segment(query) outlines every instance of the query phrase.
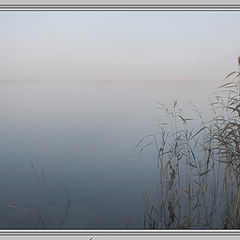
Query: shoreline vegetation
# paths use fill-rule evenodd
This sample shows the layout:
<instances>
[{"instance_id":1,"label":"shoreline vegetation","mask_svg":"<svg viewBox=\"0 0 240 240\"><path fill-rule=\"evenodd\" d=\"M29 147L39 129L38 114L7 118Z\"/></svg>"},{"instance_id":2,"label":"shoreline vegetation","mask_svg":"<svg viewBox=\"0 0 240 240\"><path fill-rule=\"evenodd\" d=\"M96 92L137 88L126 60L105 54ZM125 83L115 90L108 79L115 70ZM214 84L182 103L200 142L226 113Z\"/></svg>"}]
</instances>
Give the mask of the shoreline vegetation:
<instances>
[{"instance_id":1,"label":"shoreline vegetation","mask_svg":"<svg viewBox=\"0 0 240 240\"><path fill-rule=\"evenodd\" d=\"M157 134L154 134L143 137L136 146L139 150L139 158L146 148L153 147L158 164L159 172L159 182L157 188L157 192L155 197L149 196L145 192L144 197L144 229L240 229L240 70L240 57L238 57L238 71L232 72L225 79L227 82L219 87L209 106L212 111L212 116L209 121L205 121L195 105L192 110L197 114L197 118L192 118L186 117L178 102L175 100L169 108L161 104L161 117L159 121Z\"/></svg>"},{"instance_id":2,"label":"shoreline vegetation","mask_svg":"<svg viewBox=\"0 0 240 240\"><path fill-rule=\"evenodd\" d=\"M145 136L137 143L136 147L139 151L139 159L145 149L150 147L154 149L159 172L156 195L151 197L146 191L144 195L144 214L143 229L240 229L240 57L238 57L238 71L232 72L225 78L226 83L219 87L210 104L212 115L210 120L206 121L196 105L192 105L193 116L186 116L178 101L174 101L168 106L160 104L161 117L158 122L158 133ZM44 169L38 170L32 162L31 167L39 185L49 198L46 206L29 208L18 206L12 203L8 204L9 208L32 212L36 217L36 223L43 229L51 228L54 224L59 229L64 228L64 224L69 214L71 202L68 190L61 178L57 176L55 185L49 184ZM57 200L51 197L53 192L62 192L63 200L61 207L57 206Z\"/></svg>"}]
</instances>

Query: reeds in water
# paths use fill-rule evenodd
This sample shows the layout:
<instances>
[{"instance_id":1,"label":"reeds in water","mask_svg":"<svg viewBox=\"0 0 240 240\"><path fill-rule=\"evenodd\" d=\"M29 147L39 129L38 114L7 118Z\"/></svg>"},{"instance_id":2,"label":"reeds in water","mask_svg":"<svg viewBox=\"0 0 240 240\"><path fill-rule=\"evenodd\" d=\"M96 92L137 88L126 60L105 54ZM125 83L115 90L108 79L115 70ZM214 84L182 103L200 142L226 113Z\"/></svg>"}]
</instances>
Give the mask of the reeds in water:
<instances>
[{"instance_id":1,"label":"reeds in water","mask_svg":"<svg viewBox=\"0 0 240 240\"><path fill-rule=\"evenodd\" d=\"M8 204L8 207L31 212L35 215L38 222L38 226L42 229L53 228L61 229L65 222L69 213L70 207L70 198L69 193L67 188L60 177L56 175L57 185L50 184L46 176L43 166L40 171L32 162L31 167L34 174L36 178L39 187L39 192L41 192L46 202L42 207L38 204L38 200L36 198L36 205L34 202L35 207L24 207L13 204ZM55 194L59 193L61 191L63 195L64 205L60 204L60 208L57 203L60 202L56 198Z\"/></svg>"},{"instance_id":2,"label":"reeds in water","mask_svg":"<svg viewBox=\"0 0 240 240\"><path fill-rule=\"evenodd\" d=\"M161 123L159 123L159 133L155 135L149 135L141 139L137 145L140 149L140 155L145 147L152 145L155 146L156 156L159 168L159 179L158 194L156 199L149 199L145 193L144 220L144 228L157 229L231 229L240 228L240 78L240 73L237 71L228 75L226 79L229 81L220 87L211 104L213 112L213 117L210 121L205 122L197 108L193 109L198 113L198 120L199 126L197 130L190 124L197 119L186 118L175 100L170 108L162 107L162 114ZM240 56L237 61L240 65ZM152 137L152 141L148 140Z\"/></svg>"}]
</instances>

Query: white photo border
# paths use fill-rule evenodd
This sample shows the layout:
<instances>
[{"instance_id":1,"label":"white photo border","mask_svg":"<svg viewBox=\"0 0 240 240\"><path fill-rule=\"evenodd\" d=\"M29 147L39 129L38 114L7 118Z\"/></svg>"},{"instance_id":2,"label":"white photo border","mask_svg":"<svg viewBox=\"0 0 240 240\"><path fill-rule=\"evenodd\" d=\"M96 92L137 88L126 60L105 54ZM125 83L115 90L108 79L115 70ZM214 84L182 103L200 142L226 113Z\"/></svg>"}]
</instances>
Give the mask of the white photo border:
<instances>
[{"instance_id":1,"label":"white photo border","mask_svg":"<svg viewBox=\"0 0 240 240\"><path fill-rule=\"evenodd\" d=\"M31 4L27 3L20 3L16 4L12 3L0 3L0 12L7 11L205 11L228 11L240 11L240 4L219 4L215 3L209 4L169 4L159 3L161 4L152 3L154 4L136 3L116 3L112 4L106 3L91 4L81 3L77 4L53 3L50 4L42 3ZM216 236L227 237L240 236L240 230L96 230L92 229L86 230L20 230L5 229L7 230L0 230L0 237L7 236L64 236L68 237L73 236L88 236L92 237L99 236L156 236L162 237L167 236L181 237L186 236L203 236L201 237L210 236L208 237Z\"/></svg>"}]
</instances>

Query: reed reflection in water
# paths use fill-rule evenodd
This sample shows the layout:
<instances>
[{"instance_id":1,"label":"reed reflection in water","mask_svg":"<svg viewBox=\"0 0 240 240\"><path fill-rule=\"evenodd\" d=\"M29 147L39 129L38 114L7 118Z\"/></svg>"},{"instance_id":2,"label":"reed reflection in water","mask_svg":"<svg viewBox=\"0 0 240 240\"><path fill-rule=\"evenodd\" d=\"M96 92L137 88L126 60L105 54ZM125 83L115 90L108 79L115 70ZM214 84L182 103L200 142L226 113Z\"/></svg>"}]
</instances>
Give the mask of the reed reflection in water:
<instances>
[{"instance_id":1,"label":"reed reflection in water","mask_svg":"<svg viewBox=\"0 0 240 240\"><path fill-rule=\"evenodd\" d=\"M192 108L189 99L196 104L205 115L211 114L208 110L208 97L219 83L200 83L152 82L151 84L137 83L100 83L64 83L60 84L52 83L20 83L2 83L0 90L0 100L1 110L0 129L1 133L0 144L1 165L0 172L0 186L2 194L0 208L3 216L0 220L1 228L33 228L40 227L38 218L33 212L16 210L7 206L12 205L25 208L30 208L38 206L46 207L46 199L40 190L34 174L31 167L31 163L38 167L40 172L42 166L47 172L47 177L60 176L69 193L71 204L67 218L62 228L90 229L123 229L127 228L142 229L143 225L144 191L154 195L159 173L155 153L146 149L139 160L135 145L144 135L155 133L159 115L159 102L166 103L177 98L184 106L186 112ZM62 199L62 206L64 206L65 194L51 192L53 199ZM52 217L57 216L60 210L52 208ZM46 227L59 227L58 223ZM57 181L49 178L49 184Z\"/></svg>"}]
</instances>

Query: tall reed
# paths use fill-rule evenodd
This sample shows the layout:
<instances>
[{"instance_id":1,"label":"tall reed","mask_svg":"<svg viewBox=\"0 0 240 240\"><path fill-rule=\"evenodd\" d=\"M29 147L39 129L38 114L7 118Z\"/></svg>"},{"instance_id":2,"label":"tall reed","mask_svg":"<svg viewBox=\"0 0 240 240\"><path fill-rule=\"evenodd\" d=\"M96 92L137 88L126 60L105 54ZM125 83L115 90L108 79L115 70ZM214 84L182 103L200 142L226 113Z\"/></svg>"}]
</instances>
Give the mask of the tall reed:
<instances>
[{"instance_id":1,"label":"tall reed","mask_svg":"<svg viewBox=\"0 0 240 240\"><path fill-rule=\"evenodd\" d=\"M227 229L240 228L240 113L240 73L237 71L230 74L225 78L230 81L219 87L218 92L210 105L213 112L213 117L209 122L204 121L200 112L196 108L192 109L197 113L197 118L187 118L179 106L178 101L174 101L170 107L162 106L162 117L159 126L160 133L146 136L142 138L137 145L140 150L140 155L146 147L154 145L159 168L159 175L158 196L154 199L149 199L145 193L144 220L144 228L159 229ZM199 125L196 131L193 126L197 121ZM240 66L240 57L238 61ZM152 137L152 141L148 140Z\"/></svg>"}]
</instances>

